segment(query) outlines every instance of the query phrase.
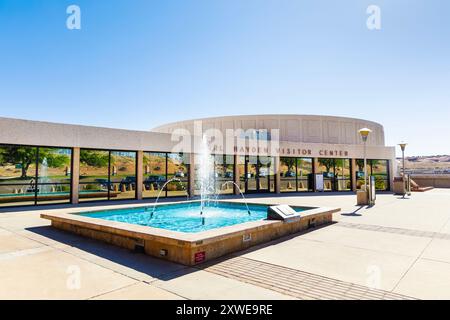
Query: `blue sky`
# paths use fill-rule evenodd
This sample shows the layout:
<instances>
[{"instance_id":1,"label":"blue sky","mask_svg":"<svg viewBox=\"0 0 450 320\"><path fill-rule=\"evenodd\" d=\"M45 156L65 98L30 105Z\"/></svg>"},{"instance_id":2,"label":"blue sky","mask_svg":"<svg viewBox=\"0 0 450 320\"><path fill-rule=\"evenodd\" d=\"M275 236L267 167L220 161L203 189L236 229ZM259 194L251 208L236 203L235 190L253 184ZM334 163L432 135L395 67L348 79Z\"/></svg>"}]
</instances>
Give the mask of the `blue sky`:
<instances>
[{"instance_id":1,"label":"blue sky","mask_svg":"<svg viewBox=\"0 0 450 320\"><path fill-rule=\"evenodd\" d=\"M0 116L59 122L145 130L167 122L200 117L241 114L270 113L320 114L358 117L376 121L384 124L388 145L394 145L402 140L409 142L408 154L412 155L450 154L450 140L448 134L450 115L450 2L443 0L349 0L343 1L325 0L111 0L107 1L77 0L0 0ZM381 30L371 31L366 28L366 9L371 3L381 7ZM76 3L81 9L81 30L67 30L66 25L66 7Z\"/></svg>"}]
</instances>

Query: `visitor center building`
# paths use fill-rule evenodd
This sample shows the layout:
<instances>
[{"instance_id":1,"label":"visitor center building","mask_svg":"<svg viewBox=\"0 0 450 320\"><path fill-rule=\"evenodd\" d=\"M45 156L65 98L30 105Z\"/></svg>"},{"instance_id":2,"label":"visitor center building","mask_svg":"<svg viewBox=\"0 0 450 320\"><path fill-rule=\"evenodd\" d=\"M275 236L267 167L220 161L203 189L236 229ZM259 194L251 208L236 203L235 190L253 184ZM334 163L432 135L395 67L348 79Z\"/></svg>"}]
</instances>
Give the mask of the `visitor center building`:
<instances>
[{"instance_id":1,"label":"visitor center building","mask_svg":"<svg viewBox=\"0 0 450 320\"><path fill-rule=\"evenodd\" d=\"M223 196L242 193L269 193L347 192L356 191L364 182L364 156L366 156L368 174L374 176L377 191L390 191L395 170L395 148L386 146L383 126L375 122L358 119L329 116L299 115L248 115L244 116L229 116L176 122L160 126L148 131L138 131L33 121L5 118L0 118L0 207L98 201L137 200L160 197L177 197L184 199L198 195L200 191L198 176L199 167L209 160L213 163L214 192ZM365 146L357 130L365 127L372 130Z\"/></svg>"}]
</instances>

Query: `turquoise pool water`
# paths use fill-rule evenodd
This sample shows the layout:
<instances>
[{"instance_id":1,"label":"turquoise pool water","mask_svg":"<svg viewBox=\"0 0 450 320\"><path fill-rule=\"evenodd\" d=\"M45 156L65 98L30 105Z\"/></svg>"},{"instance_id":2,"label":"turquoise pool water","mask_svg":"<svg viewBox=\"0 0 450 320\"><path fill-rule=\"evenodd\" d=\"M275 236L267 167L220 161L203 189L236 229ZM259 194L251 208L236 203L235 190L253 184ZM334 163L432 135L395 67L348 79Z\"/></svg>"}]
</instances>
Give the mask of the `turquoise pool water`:
<instances>
[{"instance_id":1,"label":"turquoise pool water","mask_svg":"<svg viewBox=\"0 0 450 320\"><path fill-rule=\"evenodd\" d=\"M150 218L153 206L140 208L134 208L84 213L83 216L146 226L171 230L176 231L192 233L233 225L250 221L261 220L267 218L267 206L263 205L249 205L250 215L249 215L245 204L233 203L219 203L205 207L201 216L199 202L190 203L163 205L156 207L152 218ZM297 208L296 211L301 211L301 208ZM204 217L204 224L201 222Z\"/></svg>"}]
</instances>

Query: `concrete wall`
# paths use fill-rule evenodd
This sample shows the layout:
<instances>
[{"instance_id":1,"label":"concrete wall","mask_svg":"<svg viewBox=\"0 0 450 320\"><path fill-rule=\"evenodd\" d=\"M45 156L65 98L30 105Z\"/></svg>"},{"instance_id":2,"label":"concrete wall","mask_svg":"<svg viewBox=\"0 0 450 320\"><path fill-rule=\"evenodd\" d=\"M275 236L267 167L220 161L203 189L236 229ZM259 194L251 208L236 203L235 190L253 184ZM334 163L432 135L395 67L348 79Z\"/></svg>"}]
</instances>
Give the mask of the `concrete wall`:
<instances>
[{"instance_id":1,"label":"concrete wall","mask_svg":"<svg viewBox=\"0 0 450 320\"><path fill-rule=\"evenodd\" d=\"M131 151L147 151L176 152L180 150L175 147L180 143L176 137L172 140L172 135L168 133L138 131L97 127L54 123L4 118L0 118L0 143L45 146L87 148L92 148ZM352 144L346 143L333 143L293 141L280 139L282 141L257 142L259 146L268 147L271 156L287 156L323 157L336 158L363 158L363 145L359 143ZM395 160L395 148L373 143L367 146L367 158ZM211 147L218 154L246 154L253 155L262 154L259 150L252 148L235 150L234 145L252 145L252 143L238 138L236 144L224 145L225 149ZM183 145L183 151L189 153L196 153L196 137L184 137L189 142ZM308 150L306 154L298 154L297 150ZM370 124L361 122L361 126Z\"/></svg>"},{"instance_id":2,"label":"concrete wall","mask_svg":"<svg viewBox=\"0 0 450 320\"><path fill-rule=\"evenodd\" d=\"M450 188L450 175L411 175L412 179L421 187L429 187L429 186L437 188Z\"/></svg>"},{"instance_id":3,"label":"concrete wall","mask_svg":"<svg viewBox=\"0 0 450 320\"><path fill-rule=\"evenodd\" d=\"M106 149L114 149L128 151L146 150L169 151L176 145L176 141L171 141L171 135L169 134L141 131L128 130L65 124L5 118L0 118L0 143L69 147L93 148Z\"/></svg>"},{"instance_id":4,"label":"concrete wall","mask_svg":"<svg viewBox=\"0 0 450 320\"><path fill-rule=\"evenodd\" d=\"M194 132L194 121L202 121L203 131L212 128L218 129L224 132L228 129L280 129L280 140L293 142L314 143L341 144L362 144L361 139L358 134L358 130L364 127L371 129L372 131L367 144L375 146L385 146L385 140L383 126L375 122L359 119L342 117L307 115L248 115L244 116L229 116L182 121L167 124L151 129L155 132L170 133L179 128Z\"/></svg>"}]
</instances>

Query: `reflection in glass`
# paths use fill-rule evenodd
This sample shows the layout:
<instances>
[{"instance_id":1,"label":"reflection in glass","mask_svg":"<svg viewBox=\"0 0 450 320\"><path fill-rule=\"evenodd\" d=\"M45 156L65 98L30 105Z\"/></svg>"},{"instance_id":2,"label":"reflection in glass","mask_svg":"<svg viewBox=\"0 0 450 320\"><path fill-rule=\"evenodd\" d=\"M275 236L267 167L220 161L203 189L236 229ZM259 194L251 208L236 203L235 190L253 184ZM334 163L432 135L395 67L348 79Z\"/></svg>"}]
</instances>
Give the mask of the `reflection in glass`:
<instances>
[{"instance_id":1,"label":"reflection in glass","mask_svg":"<svg viewBox=\"0 0 450 320\"><path fill-rule=\"evenodd\" d=\"M136 152L112 151L111 150L110 171L109 169L110 176L110 186L111 184L110 197L111 200L134 199L136 198Z\"/></svg>"},{"instance_id":2,"label":"reflection in glass","mask_svg":"<svg viewBox=\"0 0 450 320\"><path fill-rule=\"evenodd\" d=\"M215 155L214 158L214 173L216 184L215 190L219 194L234 194L234 185L231 183L225 183L229 181L234 181L234 157L229 155Z\"/></svg>"},{"instance_id":3,"label":"reflection in glass","mask_svg":"<svg viewBox=\"0 0 450 320\"><path fill-rule=\"evenodd\" d=\"M368 159L367 162L367 172L368 176L373 175L375 178L375 184L376 190L384 191L389 189L389 165L388 160ZM361 189L362 185L364 185L364 159L356 159L356 171L357 185L357 189Z\"/></svg>"},{"instance_id":4,"label":"reflection in glass","mask_svg":"<svg viewBox=\"0 0 450 320\"><path fill-rule=\"evenodd\" d=\"M79 201L81 202L85 201L89 201L108 200L108 184L107 180L102 182L95 183L79 184Z\"/></svg>"},{"instance_id":5,"label":"reflection in glass","mask_svg":"<svg viewBox=\"0 0 450 320\"><path fill-rule=\"evenodd\" d=\"M313 189L313 159L311 158L297 158L297 191L312 191Z\"/></svg>"},{"instance_id":6,"label":"reflection in glass","mask_svg":"<svg viewBox=\"0 0 450 320\"><path fill-rule=\"evenodd\" d=\"M166 181L166 153L146 152L144 153L143 164L144 168L143 169L143 197L148 198L156 198L160 193L160 197L165 197L166 193L164 192L160 192L163 186Z\"/></svg>"},{"instance_id":7,"label":"reflection in glass","mask_svg":"<svg viewBox=\"0 0 450 320\"><path fill-rule=\"evenodd\" d=\"M167 153L167 181L173 178L177 178L177 181L174 181L168 184L166 188L167 192L167 196L185 196L188 189L189 175L189 154L171 153Z\"/></svg>"},{"instance_id":8,"label":"reflection in glass","mask_svg":"<svg viewBox=\"0 0 450 320\"><path fill-rule=\"evenodd\" d=\"M258 161L257 156L248 156L246 170L247 168L246 177L247 181L246 188L246 192L252 192L257 191L257 187L258 181L257 182Z\"/></svg>"},{"instance_id":9,"label":"reflection in glass","mask_svg":"<svg viewBox=\"0 0 450 320\"><path fill-rule=\"evenodd\" d=\"M101 183L105 181L103 180L108 180L109 170L109 151L99 150L94 150L80 149L80 183L84 183L99 182L98 179L102 179Z\"/></svg>"},{"instance_id":10,"label":"reflection in glass","mask_svg":"<svg viewBox=\"0 0 450 320\"><path fill-rule=\"evenodd\" d=\"M71 149L67 148L30 147L26 146L0 146L0 206L13 205L30 205L38 203L66 203L70 202L71 173Z\"/></svg>"},{"instance_id":11,"label":"reflection in glass","mask_svg":"<svg viewBox=\"0 0 450 320\"><path fill-rule=\"evenodd\" d=\"M322 173L324 178L324 190L326 191L330 191L334 190L334 159L330 158L319 158L318 161L318 168L317 173Z\"/></svg>"},{"instance_id":12,"label":"reflection in glass","mask_svg":"<svg viewBox=\"0 0 450 320\"><path fill-rule=\"evenodd\" d=\"M335 171L337 190L340 191L350 191L351 189L351 178L350 159L335 159Z\"/></svg>"},{"instance_id":13,"label":"reflection in glass","mask_svg":"<svg viewBox=\"0 0 450 320\"><path fill-rule=\"evenodd\" d=\"M33 178L35 180L36 172L36 165L37 149L36 147L16 146L10 146L0 145L0 184L29 184Z\"/></svg>"},{"instance_id":14,"label":"reflection in glass","mask_svg":"<svg viewBox=\"0 0 450 320\"><path fill-rule=\"evenodd\" d=\"M40 147L38 151L38 171L37 200L39 204L58 203L66 203L70 202L71 183L71 149L63 148L44 148Z\"/></svg>"},{"instance_id":15,"label":"reflection in glass","mask_svg":"<svg viewBox=\"0 0 450 320\"><path fill-rule=\"evenodd\" d=\"M79 189L79 197L81 202L83 201L104 200L108 199L108 190L110 189L109 178L109 151L100 150L80 149L80 166Z\"/></svg>"},{"instance_id":16,"label":"reflection in glass","mask_svg":"<svg viewBox=\"0 0 450 320\"><path fill-rule=\"evenodd\" d=\"M292 157L281 157L280 160L280 192L296 192L296 158Z\"/></svg>"},{"instance_id":17,"label":"reflection in glass","mask_svg":"<svg viewBox=\"0 0 450 320\"><path fill-rule=\"evenodd\" d=\"M317 173L322 173L324 177L324 191L347 191L351 190L350 159L328 158L319 158L318 161Z\"/></svg>"},{"instance_id":18,"label":"reflection in glass","mask_svg":"<svg viewBox=\"0 0 450 320\"><path fill-rule=\"evenodd\" d=\"M280 192L297 192L312 191L312 187L313 185L312 181L313 165L312 158L281 157L280 160Z\"/></svg>"},{"instance_id":19,"label":"reflection in glass","mask_svg":"<svg viewBox=\"0 0 450 320\"><path fill-rule=\"evenodd\" d=\"M35 205L35 188L30 188L30 184L21 184L23 185L18 184L10 185L0 184L0 207L9 206L14 206Z\"/></svg>"},{"instance_id":20,"label":"reflection in glass","mask_svg":"<svg viewBox=\"0 0 450 320\"><path fill-rule=\"evenodd\" d=\"M245 156L238 156L237 158L238 162L236 165L238 166L237 170L239 175L239 185L242 192L245 192L245 180L246 182L245 169L246 166L245 161Z\"/></svg>"}]
</instances>

